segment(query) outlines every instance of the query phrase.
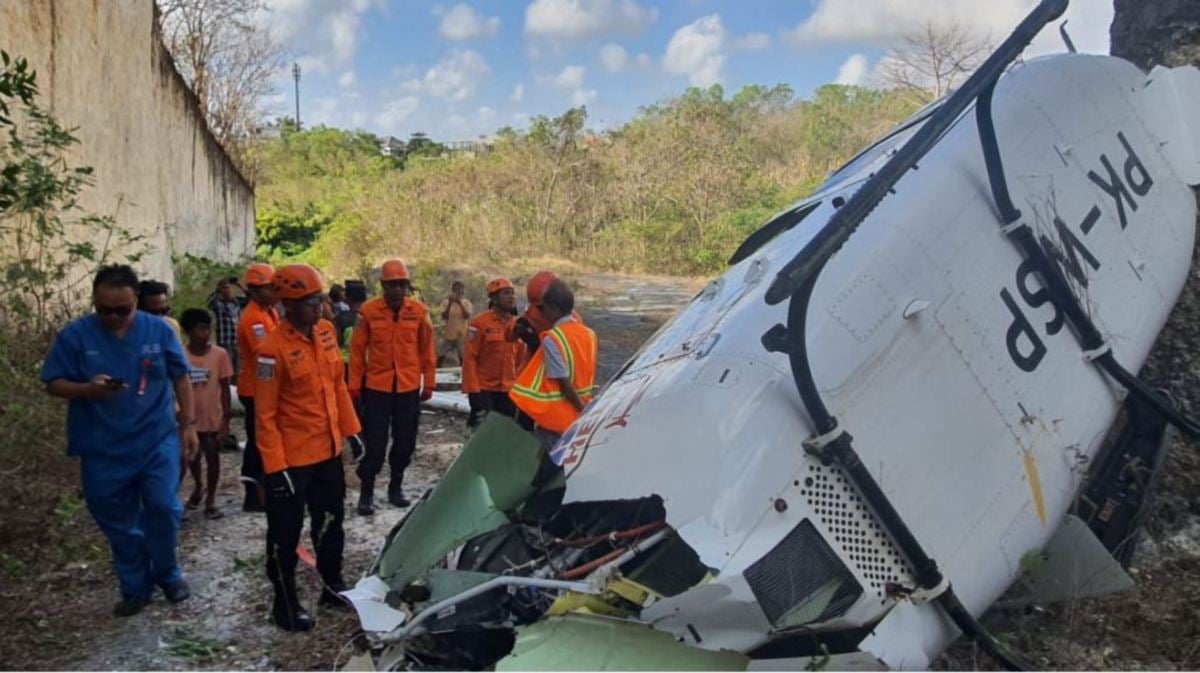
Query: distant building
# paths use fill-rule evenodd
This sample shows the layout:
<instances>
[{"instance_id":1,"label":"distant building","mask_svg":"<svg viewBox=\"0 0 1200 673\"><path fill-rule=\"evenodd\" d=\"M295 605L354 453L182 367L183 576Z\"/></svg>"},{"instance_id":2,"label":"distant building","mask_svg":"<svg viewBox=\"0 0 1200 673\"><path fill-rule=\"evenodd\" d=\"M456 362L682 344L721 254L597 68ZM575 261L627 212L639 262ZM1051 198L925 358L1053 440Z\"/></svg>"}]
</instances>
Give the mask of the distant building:
<instances>
[{"instance_id":1,"label":"distant building","mask_svg":"<svg viewBox=\"0 0 1200 673\"><path fill-rule=\"evenodd\" d=\"M379 139L380 155L390 157L401 157L405 154L406 146L405 142L392 136L388 136L385 138Z\"/></svg>"},{"instance_id":2,"label":"distant building","mask_svg":"<svg viewBox=\"0 0 1200 673\"><path fill-rule=\"evenodd\" d=\"M482 138L474 140L449 141L444 144L449 154L456 154L470 156L478 156L490 153L494 148L494 138Z\"/></svg>"}]
</instances>

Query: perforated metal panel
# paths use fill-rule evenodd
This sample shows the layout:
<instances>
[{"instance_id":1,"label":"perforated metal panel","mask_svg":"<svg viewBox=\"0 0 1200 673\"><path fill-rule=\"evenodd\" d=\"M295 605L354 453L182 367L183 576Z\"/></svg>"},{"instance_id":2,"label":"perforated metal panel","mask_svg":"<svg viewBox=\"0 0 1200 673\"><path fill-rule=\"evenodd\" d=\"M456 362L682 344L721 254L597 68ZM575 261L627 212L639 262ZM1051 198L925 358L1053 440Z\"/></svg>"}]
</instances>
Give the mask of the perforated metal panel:
<instances>
[{"instance_id":1,"label":"perforated metal panel","mask_svg":"<svg viewBox=\"0 0 1200 673\"><path fill-rule=\"evenodd\" d=\"M809 476L804 480L801 492L832 536L831 544L835 544L857 569L880 599L885 598L885 584L895 583L909 586L913 584L913 573L907 562L886 533L855 486L836 465L826 466L814 463L809 466Z\"/></svg>"},{"instance_id":2,"label":"perforated metal panel","mask_svg":"<svg viewBox=\"0 0 1200 673\"><path fill-rule=\"evenodd\" d=\"M767 554L745 570L743 574L762 609L772 624L778 628L823 622L842 614L849 609L863 592L861 586L809 520L805 519Z\"/></svg>"}]
</instances>

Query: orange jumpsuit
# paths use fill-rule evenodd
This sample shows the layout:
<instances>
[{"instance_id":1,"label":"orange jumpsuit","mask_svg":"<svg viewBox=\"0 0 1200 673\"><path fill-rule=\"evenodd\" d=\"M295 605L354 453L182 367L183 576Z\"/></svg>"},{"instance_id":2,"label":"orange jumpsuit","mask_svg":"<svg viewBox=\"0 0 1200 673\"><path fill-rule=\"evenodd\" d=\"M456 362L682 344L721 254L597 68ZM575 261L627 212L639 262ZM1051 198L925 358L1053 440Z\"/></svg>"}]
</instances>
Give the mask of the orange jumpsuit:
<instances>
[{"instance_id":1,"label":"orange jumpsuit","mask_svg":"<svg viewBox=\"0 0 1200 673\"><path fill-rule=\"evenodd\" d=\"M408 297L398 311L393 311L381 296L362 305L351 339L350 358L350 389L358 389L364 387L378 392L401 393L426 388L432 390L436 382L436 361L432 324L425 304Z\"/></svg>"},{"instance_id":2,"label":"orange jumpsuit","mask_svg":"<svg viewBox=\"0 0 1200 673\"><path fill-rule=\"evenodd\" d=\"M292 467L311 465L340 455L344 438L361 430L344 378L343 365L332 324L321 319L314 327L311 341L286 321L277 327L260 346L256 359L257 379L255 407L259 451L262 457L265 473L270 474Z\"/></svg>"},{"instance_id":3,"label":"orange jumpsuit","mask_svg":"<svg viewBox=\"0 0 1200 673\"><path fill-rule=\"evenodd\" d=\"M500 318L494 310L490 309L470 320L462 369L462 391L468 394L471 405L471 412L468 418L468 426L473 427L478 424L481 412L497 411L513 418L516 409L508 395L517 375L518 362L522 361L526 349L524 344L515 338L513 328L516 320L515 316L506 315Z\"/></svg>"},{"instance_id":4,"label":"orange jumpsuit","mask_svg":"<svg viewBox=\"0 0 1200 673\"><path fill-rule=\"evenodd\" d=\"M279 323L279 318L273 306L265 308L251 300L244 309L236 333L239 368L237 375L237 394L246 412L246 445L243 455L241 477L246 489L245 499L247 511L258 509L259 495L255 485L263 485L263 467L257 444L255 413L256 354L261 344Z\"/></svg>"},{"instance_id":5,"label":"orange jumpsuit","mask_svg":"<svg viewBox=\"0 0 1200 673\"><path fill-rule=\"evenodd\" d=\"M262 343L256 357L256 391L255 408L259 447L267 475L284 474L294 494L285 498L273 498L267 502L267 574L276 591L276 601L297 601L294 577L297 560L296 551L308 509L317 568L326 587L342 587L345 482L341 453L344 438L361 430L344 378L344 368L333 325L324 319L314 325L311 338L298 331L289 321L282 322Z\"/></svg>"},{"instance_id":6,"label":"orange jumpsuit","mask_svg":"<svg viewBox=\"0 0 1200 673\"><path fill-rule=\"evenodd\" d=\"M361 308L351 338L349 387L353 390L362 390L361 397L365 418L364 438L365 454L357 469L364 493L370 492L387 456L391 472L388 488L389 500L397 504L403 500L401 487L404 472L415 451L420 412L420 390L433 391L436 384L436 359L432 324L425 304L407 296L398 309L393 310L382 296L365 303Z\"/></svg>"}]
</instances>

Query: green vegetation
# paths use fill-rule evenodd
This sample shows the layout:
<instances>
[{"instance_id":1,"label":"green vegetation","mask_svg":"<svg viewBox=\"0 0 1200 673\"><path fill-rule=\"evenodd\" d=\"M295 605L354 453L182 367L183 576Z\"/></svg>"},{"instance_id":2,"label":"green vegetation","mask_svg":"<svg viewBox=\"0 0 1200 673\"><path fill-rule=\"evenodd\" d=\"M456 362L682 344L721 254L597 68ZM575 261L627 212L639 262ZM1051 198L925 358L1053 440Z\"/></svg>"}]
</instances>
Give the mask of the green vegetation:
<instances>
[{"instance_id":1,"label":"green vegetation","mask_svg":"<svg viewBox=\"0 0 1200 673\"><path fill-rule=\"evenodd\" d=\"M172 302L175 318L181 316L183 311L189 308L202 308L207 310L207 299L221 278L235 277L240 279L245 267L245 263L226 263L186 254L182 257L175 257L173 261L175 272L175 285L172 289Z\"/></svg>"},{"instance_id":2,"label":"green vegetation","mask_svg":"<svg viewBox=\"0 0 1200 673\"><path fill-rule=\"evenodd\" d=\"M145 252L145 242L117 225L115 218L83 212L77 199L91 183L92 168L72 164L70 158L78 142L72 129L66 128L38 104L37 77L25 60L0 51L0 447L0 513L0 556L4 571L10 574L28 566L43 570L71 562L103 557L95 529L80 513L83 504L74 491L64 492L63 485L78 482L78 466L66 458L62 403L47 396L39 379L41 360L57 327L71 317L90 288L88 284L96 268L118 256L133 263Z\"/></svg>"},{"instance_id":3,"label":"green vegetation","mask_svg":"<svg viewBox=\"0 0 1200 673\"><path fill-rule=\"evenodd\" d=\"M297 256L309 248L321 231L351 216L362 197L379 189L384 177L400 166L397 161L380 155L374 137L364 132L349 132L322 127L298 133L292 127L284 126L280 138L257 147L252 160L262 168L263 178L257 189L259 195L257 219L257 256L261 259L274 261Z\"/></svg>"},{"instance_id":4,"label":"green vegetation","mask_svg":"<svg viewBox=\"0 0 1200 673\"><path fill-rule=\"evenodd\" d=\"M226 653L227 644L223 641L201 637L191 637L182 632L177 632L167 650L170 656L184 661L194 665L208 662Z\"/></svg>"},{"instance_id":5,"label":"green vegetation","mask_svg":"<svg viewBox=\"0 0 1200 673\"><path fill-rule=\"evenodd\" d=\"M526 132L501 129L492 152L479 156L439 156L441 151L417 151L402 164L381 156L367 134L325 128L289 133L263 144L255 154L263 178L258 190L260 256L274 260L296 258L311 262L335 277L362 276L384 256L396 255L433 266L488 266L506 269L512 259L561 258L589 267L626 271L690 274L715 272L744 238L780 209L811 192L829 173L914 110L914 104L897 93L832 85L819 88L809 100L796 100L787 84L773 87L748 86L729 98L720 86L689 90L678 97L648 107L625 126L603 133L588 132L586 108L571 109L559 117L536 117Z\"/></svg>"}]
</instances>

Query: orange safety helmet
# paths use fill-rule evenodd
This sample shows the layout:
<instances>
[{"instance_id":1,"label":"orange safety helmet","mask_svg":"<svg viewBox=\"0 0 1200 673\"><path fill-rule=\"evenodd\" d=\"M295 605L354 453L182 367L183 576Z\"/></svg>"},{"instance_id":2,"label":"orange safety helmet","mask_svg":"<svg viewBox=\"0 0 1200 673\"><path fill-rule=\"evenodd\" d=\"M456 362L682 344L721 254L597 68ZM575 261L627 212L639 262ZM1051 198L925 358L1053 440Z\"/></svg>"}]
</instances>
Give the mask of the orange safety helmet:
<instances>
[{"instance_id":1,"label":"orange safety helmet","mask_svg":"<svg viewBox=\"0 0 1200 673\"><path fill-rule=\"evenodd\" d=\"M514 286L508 278L504 277L498 277L490 280L486 287L486 291L488 295L492 295L504 289L512 289Z\"/></svg>"},{"instance_id":2,"label":"orange safety helmet","mask_svg":"<svg viewBox=\"0 0 1200 673\"><path fill-rule=\"evenodd\" d=\"M399 280L410 280L409 272L404 262L399 259L389 259L382 263L381 270L380 281L385 282Z\"/></svg>"},{"instance_id":3,"label":"orange safety helmet","mask_svg":"<svg viewBox=\"0 0 1200 673\"><path fill-rule=\"evenodd\" d=\"M546 270L542 270L534 274L527 283L526 289L528 302L532 305L539 305L546 290L550 284L557 280L557 276L553 272Z\"/></svg>"},{"instance_id":4,"label":"orange safety helmet","mask_svg":"<svg viewBox=\"0 0 1200 673\"><path fill-rule=\"evenodd\" d=\"M322 292L323 288L322 277L316 269L306 264L290 264L282 267L276 271L272 278L272 283L276 299L298 299Z\"/></svg>"},{"instance_id":5,"label":"orange safety helmet","mask_svg":"<svg viewBox=\"0 0 1200 673\"><path fill-rule=\"evenodd\" d=\"M264 263L253 263L245 270L242 283L248 287L255 286L271 285L275 270L271 265Z\"/></svg>"}]
</instances>

